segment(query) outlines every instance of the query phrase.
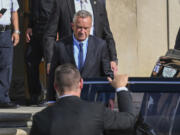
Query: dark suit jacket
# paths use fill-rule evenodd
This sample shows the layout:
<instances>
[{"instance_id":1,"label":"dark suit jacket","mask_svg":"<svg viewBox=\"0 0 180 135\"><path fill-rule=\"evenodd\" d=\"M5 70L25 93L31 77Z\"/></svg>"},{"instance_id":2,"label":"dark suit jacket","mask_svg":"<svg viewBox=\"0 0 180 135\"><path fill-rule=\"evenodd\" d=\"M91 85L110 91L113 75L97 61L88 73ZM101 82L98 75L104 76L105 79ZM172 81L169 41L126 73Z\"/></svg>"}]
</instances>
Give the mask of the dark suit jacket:
<instances>
[{"instance_id":1,"label":"dark suit jacket","mask_svg":"<svg viewBox=\"0 0 180 135\"><path fill-rule=\"evenodd\" d=\"M86 57L86 59L83 67L81 73L82 78L102 77L103 76L113 76L113 73L110 67L110 63L107 50L106 42L103 40L94 36L89 36L88 43L88 47ZM54 78L54 73L57 66L60 65L67 63L70 63L75 65L76 66L74 57L73 46L73 40L72 35L62 40L57 42L54 49L54 54L52 60L49 79L50 84L48 90L48 100L55 100L55 91L53 86Z\"/></svg>"},{"instance_id":2,"label":"dark suit jacket","mask_svg":"<svg viewBox=\"0 0 180 135\"><path fill-rule=\"evenodd\" d=\"M50 17L46 30L44 37L44 48L45 58L47 62L50 62L53 54L53 47L55 40L56 36L56 32L59 32L59 35L60 39L61 39L70 35L72 35L72 31L73 33L71 26L72 20L75 13L75 11L74 0L55 0L54 7L50 16ZM106 11L105 6L102 0L90 0L92 6L94 17L94 32L95 36L99 37L105 40L106 40L110 56L110 60L117 60L117 55L116 51L115 44L112 33L110 29Z\"/></svg>"},{"instance_id":3,"label":"dark suit jacket","mask_svg":"<svg viewBox=\"0 0 180 135\"><path fill-rule=\"evenodd\" d=\"M176 38L176 42L174 48L175 49L176 49L180 50L180 27Z\"/></svg>"},{"instance_id":4,"label":"dark suit jacket","mask_svg":"<svg viewBox=\"0 0 180 135\"><path fill-rule=\"evenodd\" d=\"M43 35L45 31L44 32L45 28L45 27L48 21L49 16L51 12L53 5L53 1L55 0L30 0L29 3L30 12L28 26L30 29L31 27L33 31L33 35Z\"/></svg>"},{"instance_id":5,"label":"dark suit jacket","mask_svg":"<svg viewBox=\"0 0 180 135\"><path fill-rule=\"evenodd\" d=\"M86 102L75 96L65 97L58 100L54 106L48 107L42 111L36 114L33 118L33 123L30 135L100 135L104 129L105 130L113 129L115 130L119 129L123 130L132 129L134 125L135 121L135 118L132 112L132 101L129 92L122 91L117 93L119 107L123 105L130 107L131 109L127 109L127 112L114 112L109 109L105 108L102 104Z\"/></svg>"}]
</instances>

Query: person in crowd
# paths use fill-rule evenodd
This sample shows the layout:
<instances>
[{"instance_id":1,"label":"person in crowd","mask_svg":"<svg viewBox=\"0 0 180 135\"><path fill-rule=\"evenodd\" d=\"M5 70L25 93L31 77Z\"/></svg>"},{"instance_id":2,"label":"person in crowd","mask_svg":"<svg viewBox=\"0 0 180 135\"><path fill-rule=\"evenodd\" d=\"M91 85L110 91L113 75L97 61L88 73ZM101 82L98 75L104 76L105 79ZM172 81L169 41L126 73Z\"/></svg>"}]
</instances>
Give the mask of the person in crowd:
<instances>
[{"instance_id":1,"label":"person in crowd","mask_svg":"<svg viewBox=\"0 0 180 135\"><path fill-rule=\"evenodd\" d=\"M180 50L180 27L177 35L175 44L174 49Z\"/></svg>"},{"instance_id":2,"label":"person in crowd","mask_svg":"<svg viewBox=\"0 0 180 135\"><path fill-rule=\"evenodd\" d=\"M19 7L17 0L0 0L0 108L14 108L18 107L17 105L12 102L11 101L8 92L10 87L12 76L13 55L13 46L16 46L19 42L20 37L19 39L20 30L19 32L18 13L17 11ZM12 23L13 28L12 30L11 27L12 29L11 25Z\"/></svg>"},{"instance_id":3,"label":"person in crowd","mask_svg":"<svg viewBox=\"0 0 180 135\"><path fill-rule=\"evenodd\" d=\"M46 61L48 63L50 63L53 55L53 49L56 38L56 34L58 31L59 35L59 38L62 39L72 34L73 31L71 27L71 23L73 22L73 18L74 14L80 10L85 10L89 11L92 15L92 26L90 34L101 38L105 40L107 44L110 57L110 62L111 68L112 70L117 72L118 68L117 67L117 56L114 39L111 31L109 25L109 23L106 10L105 5L103 0L65 0L67 1L61 0L55 0L53 9L50 15L50 18L47 25L46 30L44 37L44 45Z\"/></svg>"},{"instance_id":4,"label":"person in crowd","mask_svg":"<svg viewBox=\"0 0 180 135\"><path fill-rule=\"evenodd\" d=\"M80 10L85 10L89 11L92 15L92 25L90 34L101 38L106 41L110 59L110 63L112 71L116 73L118 69L117 64L118 61L114 39L110 28L106 9L104 0L65 0L67 1L61 0L55 0L54 7L47 26L46 32L44 38L44 44L45 54L47 65L47 72L49 72L50 63L53 55L53 51L54 43L56 36L56 32L60 33L59 34L59 38L62 39L72 34L73 31L71 27L71 23L73 22L73 18L74 14ZM113 107L113 103L115 96L113 93L102 93L98 95L98 100L102 100L104 102L112 104L109 106Z\"/></svg>"},{"instance_id":5,"label":"person in crowd","mask_svg":"<svg viewBox=\"0 0 180 135\"><path fill-rule=\"evenodd\" d=\"M58 95L58 101L53 105L44 109L33 116L33 122L31 130L29 135L59 135L57 134L66 135L99 135L105 130L113 129L114 130L128 130L133 129L135 122L135 116L131 108L128 112L114 112L108 108L104 107L104 105L97 103L88 102L80 99L80 94L82 91L83 84L83 80L78 69L74 65L70 64L65 64L57 67L55 73L55 77L54 86ZM124 106L132 108L132 99L130 93L126 87L128 80L127 75L119 75L115 74L113 81L110 77L108 79L110 83L116 90L119 110L121 110L121 106Z\"/></svg>"},{"instance_id":6,"label":"person in crowd","mask_svg":"<svg viewBox=\"0 0 180 135\"><path fill-rule=\"evenodd\" d=\"M29 22L28 27L26 31L26 41L28 46L27 47L25 57L26 68L28 85L29 89L30 97L30 101L26 104L31 105L35 104L37 105L41 103L42 103L42 98L43 92L39 76L39 66L42 60L43 56L43 42L42 44L43 35L45 32L45 26L48 20L49 16L50 13L52 9L53 4L51 1L53 0L30 0L30 11Z\"/></svg>"},{"instance_id":7,"label":"person in crowd","mask_svg":"<svg viewBox=\"0 0 180 135\"><path fill-rule=\"evenodd\" d=\"M113 76L113 73L110 67L110 65L106 41L103 40L95 36L90 35L90 32L92 24L92 17L90 13L88 11L84 10L80 10L74 15L72 27L73 31L74 31L73 34L57 42L54 49L54 54L52 59L49 77L49 85L50 83L48 90L48 101L54 101L55 99L55 94L56 94L53 86L54 78L54 74L55 68L59 65L61 65L67 63L71 63L75 65L79 70L83 78L90 78L106 76ZM95 93L92 89L90 93L86 90L82 92L81 97L82 99L87 100L93 101L95 96Z\"/></svg>"}]
</instances>

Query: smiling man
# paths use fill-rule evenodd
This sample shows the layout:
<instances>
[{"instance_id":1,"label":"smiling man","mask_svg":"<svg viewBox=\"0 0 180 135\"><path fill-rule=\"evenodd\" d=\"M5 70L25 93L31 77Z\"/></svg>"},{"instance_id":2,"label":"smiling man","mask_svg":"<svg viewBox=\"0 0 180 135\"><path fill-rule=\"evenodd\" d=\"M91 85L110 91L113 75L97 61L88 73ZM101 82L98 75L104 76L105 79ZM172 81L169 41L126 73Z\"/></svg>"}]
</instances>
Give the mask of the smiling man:
<instances>
[{"instance_id":1,"label":"smiling man","mask_svg":"<svg viewBox=\"0 0 180 135\"><path fill-rule=\"evenodd\" d=\"M83 78L90 78L106 76L110 76L114 75L110 67L110 63L108 51L107 46L105 41L97 37L93 36L90 35L90 30L92 26L92 18L91 14L87 11L83 10L80 10L80 11L76 13L73 19L72 30L73 28L73 35L67 37L57 42L54 49L54 54L52 60L49 79L50 83L48 90L48 96L47 94L48 101L55 101L55 91L53 86L54 78L54 74L55 68L59 65L65 64L66 63L70 63L76 66L79 70ZM89 92L85 90L81 92L81 98L87 100L94 100L95 93L92 90L89 94Z\"/></svg>"}]
</instances>

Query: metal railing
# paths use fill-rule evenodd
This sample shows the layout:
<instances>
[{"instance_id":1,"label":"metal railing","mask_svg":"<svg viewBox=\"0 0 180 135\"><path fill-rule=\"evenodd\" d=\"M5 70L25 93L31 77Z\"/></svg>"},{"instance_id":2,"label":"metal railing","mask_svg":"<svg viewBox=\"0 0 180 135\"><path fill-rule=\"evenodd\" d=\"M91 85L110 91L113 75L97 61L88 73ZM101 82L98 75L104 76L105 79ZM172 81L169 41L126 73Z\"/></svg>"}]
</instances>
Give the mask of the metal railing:
<instances>
[{"instance_id":1,"label":"metal railing","mask_svg":"<svg viewBox=\"0 0 180 135\"><path fill-rule=\"evenodd\" d=\"M165 93L170 92L180 92L180 78L161 78L143 77L129 77L128 86L127 86L131 92L160 92ZM92 85L93 88L97 90L97 92L112 92L116 91L114 89L109 83L106 78L93 78L89 79L84 79L84 85Z\"/></svg>"}]
</instances>

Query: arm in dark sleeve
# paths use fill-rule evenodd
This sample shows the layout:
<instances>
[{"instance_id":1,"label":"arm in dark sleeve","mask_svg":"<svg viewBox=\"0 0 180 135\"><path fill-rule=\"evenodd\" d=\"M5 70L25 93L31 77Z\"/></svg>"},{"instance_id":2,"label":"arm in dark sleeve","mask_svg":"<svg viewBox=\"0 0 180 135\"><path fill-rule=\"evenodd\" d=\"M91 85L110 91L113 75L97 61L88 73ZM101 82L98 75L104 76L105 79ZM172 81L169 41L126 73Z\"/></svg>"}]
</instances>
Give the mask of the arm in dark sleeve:
<instances>
[{"instance_id":1,"label":"arm in dark sleeve","mask_svg":"<svg viewBox=\"0 0 180 135\"><path fill-rule=\"evenodd\" d=\"M30 135L49 135L50 126L49 128L49 126L51 122L50 121L48 117L49 117L49 116L46 110L41 112L36 113L33 117L32 127L30 131Z\"/></svg>"},{"instance_id":2,"label":"arm in dark sleeve","mask_svg":"<svg viewBox=\"0 0 180 135\"><path fill-rule=\"evenodd\" d=\"M109 52L108 51L106 42L101 42L104 43L102 50L102 59L101 57L102 61L102 67L104 76L108 76L112 78L113 78L113 71L111 69L110 65Z\"/></svg>"},{"instance_id":3,"label":"arm in dark sleeve","mask_svg":"<svg viewBox=\"0 0 180 135\"><path fill-rule=\"evenodd\" d=\"M49 18L47 24L45 28L45 32L46 31L43 38L43 43L44 49L45 61L48 63L50 63L53 55L53 50L56 38L58 25L59 21L59 14L60 16L59 10L61 9L59 9L57 0L55 0L54 3L52 10L49 16Z\"/></svg>"},{"instance_id":4,"label":"arm in dark sleeve","mask_svg":"<svg viewBox=\"0 0 180 135\"><path fill-rule=\"evenodd\" d=\"M53 7L55 4L55 0L41 0L40 3L40 16L42 20L42 21L47 23L48 20L51 13L53 9Z\"/></svg>"},{"instance_id":5,"label":"arm in dark sleeve","mask_svg":"<svg viewBox=\"0 0 180 135\"><path fill-rule=\"evenodd\" d=\"M28 28L32 28L33 26L33 22L32 19L33 21L32 14L33 13L30 13L29 16Z\"/></svg>"},{"instance_id":6,"label":"arm in dark sleeve","mask_svg":"<svg viewBox=\"0 0 180 135\"><path fill-rule=\"evenodd\" d=\"M39 130L38 126L38 122L36 116L33 116L33 120L32 127L30 131L30 135L43 135Z\"/></svg>"},{"instance_id":7,"label":"arm in dark sleeve","mask_svg":"<svg viewBox=\"0 0 180 135\"><path fill-rule=\"evenodd\" d=\"M129 91L122 91L117 93L118 108L120 112L128 112L132 114L134 114L133 108L132 97Z\"/></svg>"},{"instance_id":8,"label":"arm in dark sleeve","mask_svg":"<svg viewBox=\"0 0 180 135\"><path fill-rule=\"evenodd\" d=\"M107 45L109 52L110 57L110 61L117 61L117 55L115 43L112 32L111 31L109 24L107 13L105 6L104 4L104 12L105 22L104 20L105 23L103 33L103 39L106 40Z\"/></svg>"},{"instance_id":9,"label":"arm in dark sleeve","mask_svg":"<svg viewBox=\"0 0 180 135\"><path fill-rule=\"evenodd\" d=\"M56 44L54 47L54 53L52 59L51 66L50 67L49 82L48 80L49 84L48 84L47 99L49 101L56 101L56 92L54 88L54 82L55 70L58 65L58 53L59 53Z\"/></svg>"},{"instance_id":10,"label":"arm in dark sleeve","mask_svg":"<svg viewBox=\"0 0 180 135\"><path fill-rule=\"evenodd\" d=\"M118 112L114 112L107 108L105 108L104 113L104 128L107 130L111 129L115 129L118 130L116 129L122 130L133 129L136 118L135 120L135 116L132 110L132 106L133 108L130 94L128 91L122 91L117 93L118 101L118 106L120 111ZM129 106L129 108L124 108L125 106ZM127 100L128 102L124 101Z\"/></svg>"},{"instance_id":11,"label":"arm in dark sleeve","mask_svg":"<svg viewBox=\"0 0 180 135\"><path fill-rule=\"evenodd\" d=\"M28 20L29 18L28 23L28 28L32 28L33 26L33 16L32 11L33 13L32 9L33 11L32 5L33 7L32 3L33 4L32 0L30 0L29 3L29 11L30 11L28 15Z\"/></svg>"},{"instance_id":12,"label":"arm in dark sleeve","mask_svg":"<svg viewBox=\"0 0 180 135\"><path fill-rule=\"evenodd\" d=\"M174 49L176 49L180 50L180 27L177 35L175 44Z\"/></svg>"}]
</instances>

